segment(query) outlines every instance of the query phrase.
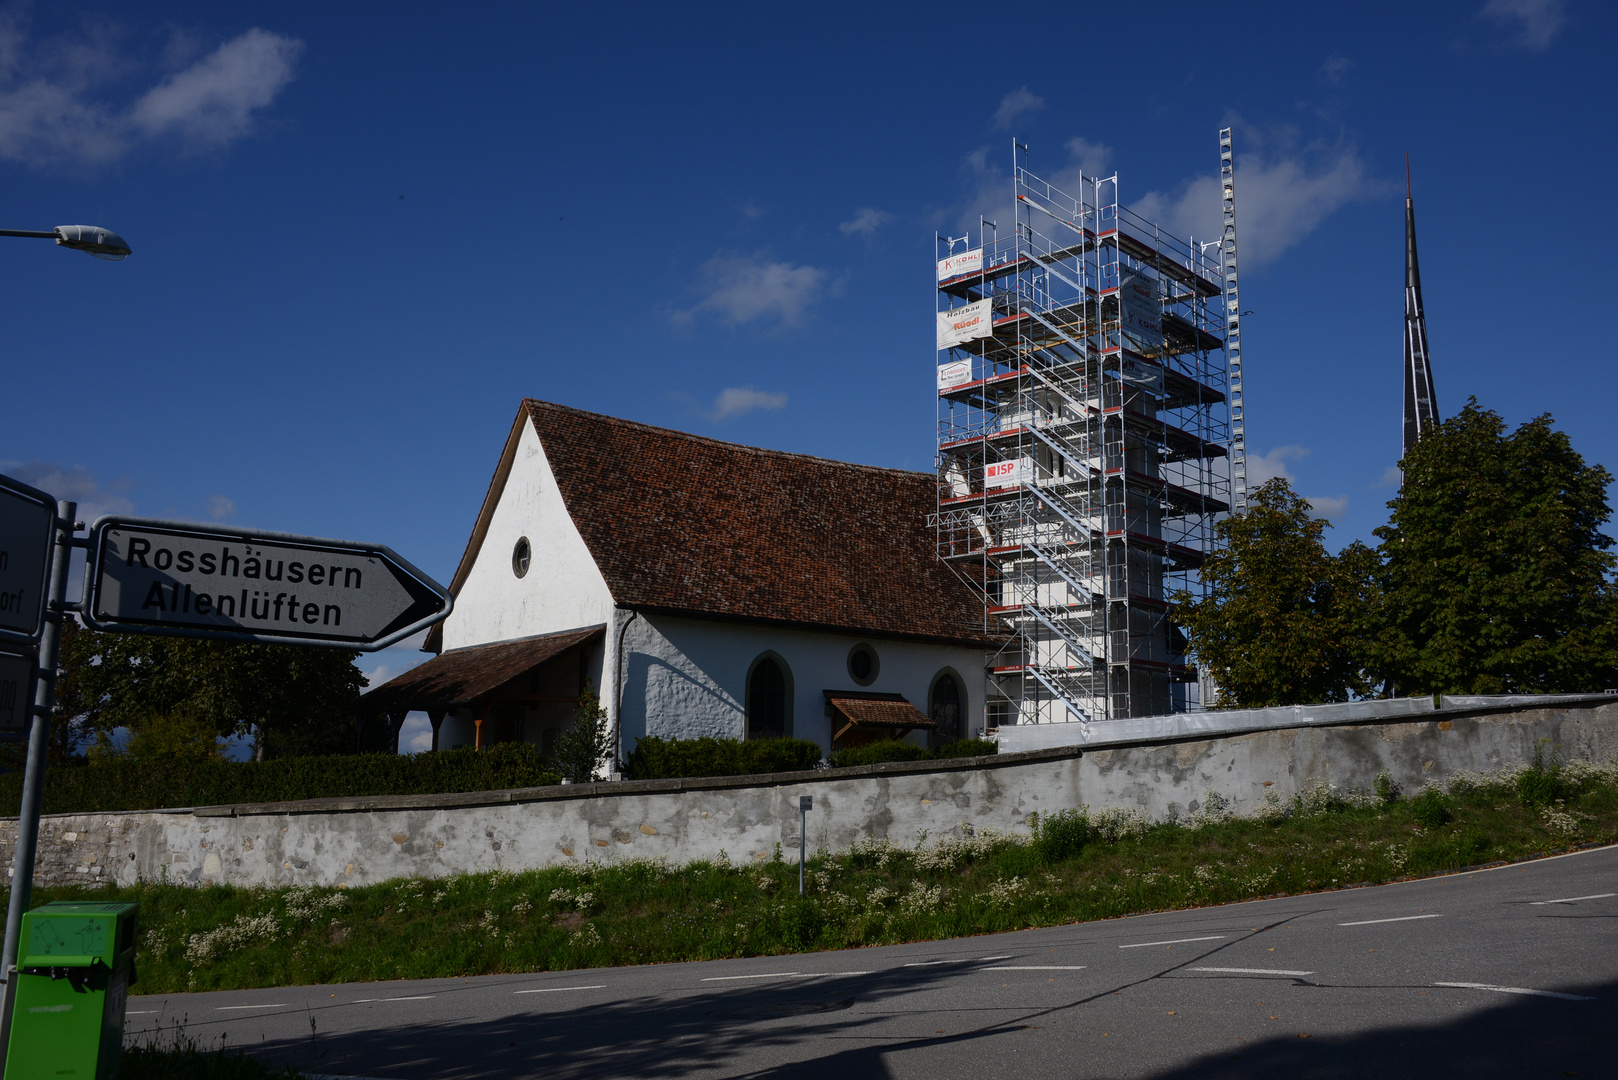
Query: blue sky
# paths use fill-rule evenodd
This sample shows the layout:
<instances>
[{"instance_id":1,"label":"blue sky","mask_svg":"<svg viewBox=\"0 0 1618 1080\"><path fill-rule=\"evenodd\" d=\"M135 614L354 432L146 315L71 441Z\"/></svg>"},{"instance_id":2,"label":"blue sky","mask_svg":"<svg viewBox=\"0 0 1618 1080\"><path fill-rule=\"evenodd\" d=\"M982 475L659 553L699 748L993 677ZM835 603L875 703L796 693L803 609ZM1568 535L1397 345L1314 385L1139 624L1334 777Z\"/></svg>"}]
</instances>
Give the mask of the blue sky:
<instances>
[{"instance_id":1,"label":"blue sky","mask_svg":"<svg viewBox=\"0 0 1618 1080\"><path fill-rule=\"evenodd\" d=\"M932 237L985 214L1009 221L1010 139L1027 142L1035 172L1116 168L1125 200L1181 229L1213 235L1218 128L1236 128L1250 443L1258 468L1285 474L1338 523L1334 541L1365 537L1383 521L1400 435L1403 153L1411 151L1436 387L1446 416L1471 394L1515 423L1549 410L1588 459L1618 467L1606 274L1614 250L1614 7L1589 0L1475 0L1417 5L1155 4L1147 17L1120 5L819 5L786 13L770 5L96 4L0 4L0 228L93 222L122 232L136 254L114 265L32 240L0 240L0 347L7 387L0 467L88 507L384 542L446 581L460 554L520 397L532 396L732 440L873 464L928 470L933 456ZM399 670L414 658L396 651L365 661Z\"/></svg>"}]
</instances>

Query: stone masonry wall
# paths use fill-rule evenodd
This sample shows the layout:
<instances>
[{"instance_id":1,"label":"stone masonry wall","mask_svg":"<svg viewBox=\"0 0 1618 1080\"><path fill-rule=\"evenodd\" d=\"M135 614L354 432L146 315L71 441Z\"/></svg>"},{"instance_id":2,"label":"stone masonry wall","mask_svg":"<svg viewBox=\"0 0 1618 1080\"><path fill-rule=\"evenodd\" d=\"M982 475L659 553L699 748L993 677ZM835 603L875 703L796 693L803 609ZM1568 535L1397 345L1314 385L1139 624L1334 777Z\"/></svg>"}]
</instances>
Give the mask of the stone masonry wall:
<instances>
[{"instance_id":1,"label":"stone masonry wall","mask_svg":"<svg viewBox=\"0 0 1618 1080\"><path fill-rule=\"evenodd\" d=\"M1409 793L1461 770L1485 772L1528 762L1538 739L1557 741L1565 761L1618 759L1618 704L1585 706L1466 712L1454 709L1421 721L1281 729L1212 739L1171 741L1088 751L1064 748L947 763L915 762L763 777L607 783L460 795L365 798L153 812L52 815L43 820L35 880L42 885L147 880L277 886L312 884L341 887L396 878L639 858L756 860L798 845L798 796L813 795L807 837L810 847L844 851L860 837L885 837L908 846L958 832L965 826L1026 830L1028 814L1081 806L1142 808L1158 818L1194 811L1211 789L1232 800L1238 812L1251 812L1270 791L1284 799L1322 780L1345 790L1370 787L1384 770ZM16 838L16 819L0 819L0 858L9 871Z\"/></svg>"}]
</instances>

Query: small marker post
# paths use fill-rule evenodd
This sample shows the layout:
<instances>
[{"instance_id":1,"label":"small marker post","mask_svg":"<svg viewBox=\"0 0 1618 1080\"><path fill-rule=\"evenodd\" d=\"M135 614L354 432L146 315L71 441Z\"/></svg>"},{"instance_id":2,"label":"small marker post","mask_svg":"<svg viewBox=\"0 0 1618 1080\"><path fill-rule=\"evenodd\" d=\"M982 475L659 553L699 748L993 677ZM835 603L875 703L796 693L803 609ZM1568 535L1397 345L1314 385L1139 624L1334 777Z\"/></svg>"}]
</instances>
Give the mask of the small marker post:
<instances>
[{"instance_id":1,"label":"small marker post","mask_svg":"<svg viewBox=\"0 0 1618 1080\"><path fill-rule=\"evenodd\" d=\"M800 854L799 877L799 897L805 896L806 825L806 814L812 807L812 796L802 795L799 799L798 807L800 811Z\"/></svg>"}]
</instances>

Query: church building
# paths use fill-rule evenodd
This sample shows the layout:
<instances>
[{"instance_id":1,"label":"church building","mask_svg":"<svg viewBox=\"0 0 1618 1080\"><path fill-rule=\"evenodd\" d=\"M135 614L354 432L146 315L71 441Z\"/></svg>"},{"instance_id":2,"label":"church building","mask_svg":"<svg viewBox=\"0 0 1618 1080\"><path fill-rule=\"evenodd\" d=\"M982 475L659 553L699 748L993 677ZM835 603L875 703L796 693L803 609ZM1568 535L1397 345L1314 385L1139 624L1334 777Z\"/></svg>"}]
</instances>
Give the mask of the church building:
<instances>
[{"instance_id":1,"label":"church building","mask_svg":"<svg viewBox=\"0 0 1618 1080\"><path fill-rule=\"evenodd\" d=\"M986 631L983 599L940 560L929 516L936 510L937 480L932 474L871 467L728 443L527 399L521 405L450 587L455 608L425 641L435 658L364 695L362 707L401 723L407 711L425 711L432 722L434 750L522 740L548 747L570 725L579 694L593 687L612 721L620 759L643 737L807 738L828 750L892 735L934 745L983 733L987 660L999 642Z\"/></svg>"}]
</instances>

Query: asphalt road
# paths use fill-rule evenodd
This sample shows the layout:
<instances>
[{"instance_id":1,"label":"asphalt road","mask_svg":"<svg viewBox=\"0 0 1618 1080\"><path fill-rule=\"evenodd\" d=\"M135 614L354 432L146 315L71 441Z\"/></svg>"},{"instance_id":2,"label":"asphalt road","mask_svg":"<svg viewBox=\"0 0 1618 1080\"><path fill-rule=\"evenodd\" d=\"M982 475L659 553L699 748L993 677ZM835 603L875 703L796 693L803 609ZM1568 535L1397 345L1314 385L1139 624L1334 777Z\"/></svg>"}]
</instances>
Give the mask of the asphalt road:
<instances>
[{"instance_id":1,"label":"asphalt road","mask_svg":"<svg viewBox=\"0 0 1618 1080\"><path fill-rule=\"evenodd\" d=\"M948 941L782 957L464 979L358 984L131 998L128 1041L184 1018L186 1033L321 1074L382 1078L651 1077L958 1078L1007 1077L1582 1077L1618 1078L1618 847L1424 881Z\"/></svg>"}]
</instances>

